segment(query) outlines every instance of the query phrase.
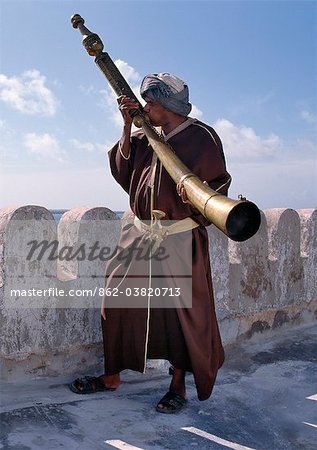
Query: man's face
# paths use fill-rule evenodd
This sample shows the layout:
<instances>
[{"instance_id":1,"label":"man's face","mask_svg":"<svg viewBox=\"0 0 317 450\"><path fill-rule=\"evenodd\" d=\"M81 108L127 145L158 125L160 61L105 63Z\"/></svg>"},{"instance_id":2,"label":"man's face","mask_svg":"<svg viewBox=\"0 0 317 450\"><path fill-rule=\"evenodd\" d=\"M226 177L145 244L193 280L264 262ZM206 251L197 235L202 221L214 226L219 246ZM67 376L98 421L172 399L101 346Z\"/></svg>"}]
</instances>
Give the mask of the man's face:
<instances>
[{"instance_id":1,"label":"man's face","mask_svg":"<svg viewBox=\"0 0 317 450\"><path fill-rule=\"evenodd\" d=\"M169 111L168 111L159 103L150 99L149 97L145 97L146 104L144 108L144 111L148 114L150 121L153 126L162 126L165 124L168 119L168 115Z\"/></svg>"}]
</instances>

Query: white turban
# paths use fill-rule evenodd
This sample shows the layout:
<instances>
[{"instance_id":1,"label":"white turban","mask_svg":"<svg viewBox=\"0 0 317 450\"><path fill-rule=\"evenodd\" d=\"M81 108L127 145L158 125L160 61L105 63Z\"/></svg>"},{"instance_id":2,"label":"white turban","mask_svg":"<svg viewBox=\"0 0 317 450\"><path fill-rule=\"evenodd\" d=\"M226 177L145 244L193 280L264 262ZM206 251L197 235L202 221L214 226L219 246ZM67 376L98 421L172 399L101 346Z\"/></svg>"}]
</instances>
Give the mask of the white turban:
<instances>
[{"instance_id":1,"label":"white turban","mask_svg":"<svg viewBox=\"0 0 317 450\"><path fill-rule=\"evenodd\" d=\"M188 87L182 80L175 76L168 73L161 73L157 74L152 74L148 75L143 79L140 90L141 95L143 98L148 97L155 101L159 102L164 108L175 113L183 116L187 116L191 110L191 105L189 102L189 92Z\"/></svg>"}]
</instances>

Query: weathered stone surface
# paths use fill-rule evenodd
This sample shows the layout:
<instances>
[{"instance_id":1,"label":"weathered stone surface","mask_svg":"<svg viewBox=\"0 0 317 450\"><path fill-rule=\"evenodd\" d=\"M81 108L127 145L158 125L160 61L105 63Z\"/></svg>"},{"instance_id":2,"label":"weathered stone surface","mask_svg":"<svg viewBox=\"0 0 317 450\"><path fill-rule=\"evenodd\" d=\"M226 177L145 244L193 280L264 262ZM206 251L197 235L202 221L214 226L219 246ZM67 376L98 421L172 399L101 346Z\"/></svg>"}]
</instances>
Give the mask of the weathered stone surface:
<instances>
[{"instance_id":1,"label":"weathered stone surface","mask_svg":"<svg viewBox=\"0 0 317 450\"><path fill-rule=\"evenodd\" d=\"M317 210L309 209L302 209L298 211L301 223L301 257L303 265L304 275L304 287L302 291L304 293L304 297L302 300L309 302L317 299L317 279L316 275L317 269Z\"/></svg>"},{"instance_id":2,"label":"weathered stone surface","mask_svg":"<svg viewBox=\"0 0 317 450\"><path fill-rule=\"evenodd\" d=\"M289 209L272 209L265 212L268 224L269 246L269 254L271 270L271 279L273 280L274 296L274 303L272 306L276 307L295 303L300 301L301 294L304 280L303 273L303 265L300 252L300 218L296 211Z\"/></svg>"},{"instance_id":3,"label":"weathered stone surface","mask_svg":"<svg viewBox=\"0 0 317 450\"><path fill-rule=\"evenodd\" d=\"M230 295L232 307L232 314L242 314L247 315L253 312L270 307L272 300L272 278L269 270L268 247L268 233L266 219L262 213L262 219L260 228L257 234L245 242L239 243L233 241L229 242L230 273L229 275L230 289Z\"/></svg>"},{"instance_id":4,"label":"weathered stone surface","mask_svg":"<svg viewBox=\"0 0 317 450\"><path fill-rule=\"evenodd\" d=\"M209 250L211 265L213 287L218 319L220 320L231 314L231 307L229 293L229 266L228 243L228 239L225 234L224 234L214 226L208 227L209 246Z\"/></svg>"},{"instance_id":5,"label":"weathered stone surface","mask_svg":"<svg viewBox=\"0 0 317 450\"><path fill-rule=\"evenodd\" d=\"M282 311L277 311L277 313L275 315L272 327L273 329L281 326L286 323L290 321L290 320L287 313L285 311L281 310Z\"/></svg>"},{"instance_id":6,"label":"weathered stone surface","mask_svg":"<svg viewBox=\"0 0 317 450\"><path fill-rule=\"evenodd\" d=\"M75 279L78 277L103 277L105 269L106 259L113 252L118 240L120 233L121 225L119 217L113 212L107 208L100 207L95 208L82 207L70 210L63 215L58 225L59 247L66 257L62 260L58 260L58 274L60 279ZM81 261L75 259L71 260L67 260L68 249L72 248L71 254L75 254L80 249L84 249L85 255ZM105 249L109 249L108 256ZM81 257L84 252L80 252Z\"/></svg>"},{"instance_id":7,"label":"weathered stone surface","mask_svg":"<svg viewBox=\"0 0 317 450\"><path fill-rule=\"evenodd\" d=\"M1 379L13 379L69 373L86 373L92 370L102 370L102 351L99 310L107 255L116 247L120 229L120 222L112 211L106 208L76 208L65 213L57 227L50 211L43 207L28 205L12 207L0 210L0 323L1 327L0 350ZM242 243L234 243L213 226L208 229L210 244L209 252L211 261L217 313L224 343L234 342L238 339L249 338L284 327L316 320L317 303L316 286L316 210L273 209L264 212L259 232L251 239ZM30 237L38 241L57 242L56 252L62 258L50 258L48 250L39 258L25 259L26 250ZM65 293L64 297L53 292L48 296L41 298L33 296L27 298L17 294L8 297L10 287L22 290L31 285L43 289L49 286ZM69 256L79 251L84 244L85 249L95 246L93 256L76 259ZM69 296L71 291L75 292L75 296Z\"/></svg>"},{"instance_id":8,"label":"weathered stone surface","mask_svg":"<svg viewBox=\"0 0 317 450\"><path fill-rule=\"evenodd\" d=\"M0 323L1 327L0 348L1 378L15 377L23 371L30 376L67 372L74 369L78 371L78 364L69 365L68 360L76 349L86 345L87 356L85 361L90 365L100 364L100 349L101 336L100 323L100 309L101 298L99 290L104 287L104 274L106 262L96 258L91 261L59 261L51 256L51 247L38 258L40 250L29 261L25 258L29 251L28 243L30 239L39 242L58 243L58 253L63 247L67 254L67 247L83 244L88 248L96 240L113 250L116 244L120 230L120 222L115 214L107 208L80 208L67 212L62 219L58 235L56 223L50 211L39 206L23 206L0 210L0 252L2 275L2 285L0 289ZM25 296L21 293L34 288L44 291L49 288L54 289L50 295L36 296ZM64 296L54 293L63 290ZM85 291L91 291L86 295L80 295ZM69 296L71 291L76 292L74 296ZM61 280L57 275L57 268L61 276ZM20 292L11 295L12 290Z\"/></svg>"},{"instance_id":9,"label":"weathered stone surface","mask_svg":"<svg viewBox=\"0 0 317 450\"><path fill-rule=\"evenodd\" d=\"M254 333L261 333L271 328L268 322L266 321L260 321L260 320L253 323L248 333L248 337L252 337Z\"/></svg>"}]
</instances>

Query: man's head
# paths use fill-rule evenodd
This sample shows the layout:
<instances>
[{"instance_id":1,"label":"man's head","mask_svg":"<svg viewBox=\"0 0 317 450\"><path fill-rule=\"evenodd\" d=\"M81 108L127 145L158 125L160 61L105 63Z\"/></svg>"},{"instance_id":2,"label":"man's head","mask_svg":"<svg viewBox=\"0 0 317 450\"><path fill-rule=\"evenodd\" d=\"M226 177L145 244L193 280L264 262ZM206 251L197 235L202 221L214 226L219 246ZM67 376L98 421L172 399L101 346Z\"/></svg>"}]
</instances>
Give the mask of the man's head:
<instances>
[{"instance_id":1,"label":"man's head","mask_svg":"<svg viewBox=\"0 0 317 450\"><path fill-rule=\"evenodd\" d=\"M164 114L164 111L171 112L180 116L186 117L191 110L191 105L189 102L189 95L188 86L181 80L175 76L167 73L162 73L158 74L152 74L148 75L143 79L140 90L141 96L147 103L145 109L149 114L154 125L155 120L155 116Z\"/></svg>"}]
</instances>

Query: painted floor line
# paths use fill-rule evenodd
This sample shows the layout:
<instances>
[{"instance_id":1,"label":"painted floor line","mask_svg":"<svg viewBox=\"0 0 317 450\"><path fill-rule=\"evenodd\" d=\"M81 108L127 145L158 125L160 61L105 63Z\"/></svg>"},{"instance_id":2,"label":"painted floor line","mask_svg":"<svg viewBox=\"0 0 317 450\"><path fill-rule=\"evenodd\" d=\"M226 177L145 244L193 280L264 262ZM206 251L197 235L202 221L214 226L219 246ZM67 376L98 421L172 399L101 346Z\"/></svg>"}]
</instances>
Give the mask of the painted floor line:
<instances>
[{"instance_id":1,"label":"painted floor line","mask_svg":"<svg viewBox=\"0 0 317 450\"><path fill-rule=\"evenodd\" d=\"M104 443L108 444L118 449L123 450L145 450L138 447L136 447L129 444L123 441L119 440L106 440L108 441L104 441Z\"/></svg>"},{"instance_id":2,"label":"painted floor line","mask_svg":"<svg viewBox=\"0 0 317 450\"><path fill-rule=\"evenodd\" d=\"M301 422L312 427L317 428L317 425L316 424L312 424L307 422Z\"/></svg>"},{"instance_id":3,"label":"painted floor line","mask_svg":"<svg viewBox=\"0 0 317 450\"><path fill-rule=\"evenodd\" d=\"M205 438L224 446L235 450L254 450L254 449L235 443L226 440L218 437L218 436L213 435L202 430L198 429L194 427L182 427L183 430L193 433L197 435Z\"/></svg>"},{"instance_id":4,"label":"painted floor line","mask_svg":"<svg viewBox=\"0 0 317 450\"><path fill-rule=\"evenodd\" d=\"M313 395L305 398L308 399L317 401L317 394Z\"/></svg>"}]
</instances>

